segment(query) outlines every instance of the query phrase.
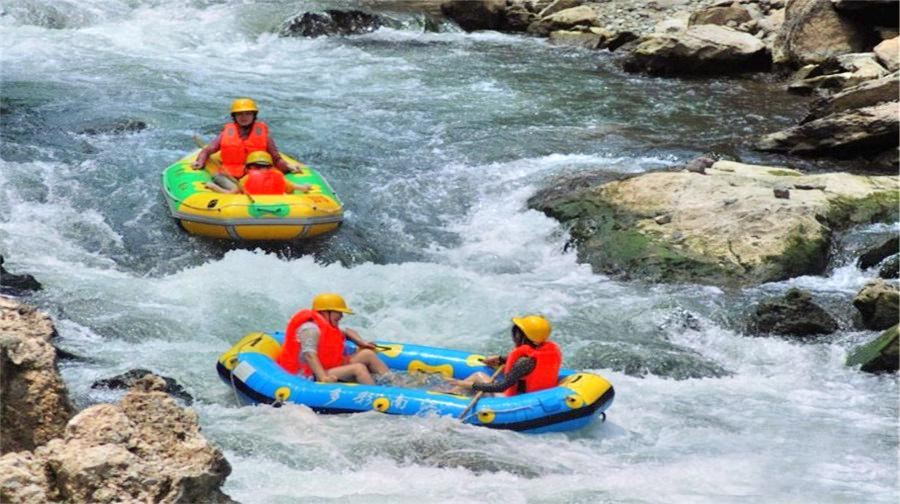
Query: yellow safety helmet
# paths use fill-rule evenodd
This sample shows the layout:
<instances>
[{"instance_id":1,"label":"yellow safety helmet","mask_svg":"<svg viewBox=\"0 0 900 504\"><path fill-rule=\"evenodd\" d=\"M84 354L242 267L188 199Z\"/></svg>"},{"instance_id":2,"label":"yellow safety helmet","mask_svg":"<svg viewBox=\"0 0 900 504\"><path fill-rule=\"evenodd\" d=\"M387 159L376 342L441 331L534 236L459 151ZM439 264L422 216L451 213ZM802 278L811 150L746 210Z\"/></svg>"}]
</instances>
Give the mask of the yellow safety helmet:
<instances>
[{"instance_id":1,"label":"yellow safety helmet","mask_svg":"<svg viewBox=\"0 0 900 504\"><path fill-rule=\"evenodd\" d=\"M251 165L255 164L262 165L266 165L270 166L274 164L271 156L268 152L264 151L253 151L247 155L245 163L247 165Z\"/></svg>"},{"instance_id":2,"label":"yellow safety helmet","mask_svg":"<svg viewBox=\"0 0 900 504\"><path fill-rule=\"evenodd\" d=\"M542 316L534 315L523 317L516 317L512 318L513 324L520 329L529 340L538 344L542 343L549 339L552 330L550 322Z\"/></svg>"},{"instance_id":3,"label":"yellow safety helmet","mask_svg":"<svg viewBox=\"0 0 900 504\"><path fill-rule=\"evenodd\" d=\"M231 113L233 114L241 112L258 112L258 108L254 100L247 98L240 98L233 101L231 108Z\"/></svg>"},{"instance_id":4,"label":"yellow safety helmet","mask_svg":"<svg viewBox=\"0 0 900 504\"><path fill-rule=\"evenodd\" d=\"M349 314L353 314L353 311L348 308L343 297L338 294L332 293L323 293L325 294L320 294L315 297L312 304L312 310L317 311L336 311Z\"/></svg>"}]
</instances>

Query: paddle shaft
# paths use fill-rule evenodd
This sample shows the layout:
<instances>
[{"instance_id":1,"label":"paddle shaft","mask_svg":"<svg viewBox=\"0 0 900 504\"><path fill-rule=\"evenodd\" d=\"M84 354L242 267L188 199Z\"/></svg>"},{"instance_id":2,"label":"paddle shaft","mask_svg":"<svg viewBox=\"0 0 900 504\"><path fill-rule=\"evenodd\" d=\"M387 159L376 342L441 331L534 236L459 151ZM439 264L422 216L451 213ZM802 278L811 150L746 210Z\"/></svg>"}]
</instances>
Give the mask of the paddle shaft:
<instances>
[{"instance_id":1,"label":"paddle shaft","mask_svg":"<svg viewBox=\"0 0 900 504\"><path fill-rule=\"evenodd\" d=\"M477 403L483 395L485 391L480 391L475 394L472 400L462 413L457 417L460 419L464 419L471 409L472 410ZM491 382L493 382L503 369L502 367L498 367L495 371L491 377Z\"/></svg>"}]
</instances>

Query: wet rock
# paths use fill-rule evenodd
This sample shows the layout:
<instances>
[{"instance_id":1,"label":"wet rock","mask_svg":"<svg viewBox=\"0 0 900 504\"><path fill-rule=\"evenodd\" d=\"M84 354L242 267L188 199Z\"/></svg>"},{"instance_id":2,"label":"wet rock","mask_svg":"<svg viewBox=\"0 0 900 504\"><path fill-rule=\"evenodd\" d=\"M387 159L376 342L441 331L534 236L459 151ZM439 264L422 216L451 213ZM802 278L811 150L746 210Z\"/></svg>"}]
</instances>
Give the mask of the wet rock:
<instances>
[{"instance_id":1,"label":"wet rock","mask_svg":"<svg viewBox=\"0 0 900 504\"><path fill-rule=\"evenodd\" d=\"M704 8L691 14L688 23L690 25L701 25L705 24L720 25L727 25L730 21L738 24L745 23L753 19L749 11L742 6L735 3L735 4L724 6L713 6Z\"/></svg>"},{"instance_id":2,"label":"wet rock","mask_svg":"<svg viewBox=\"0 0 900 504\"><path fill-rule=\"evenodd\" d=\"M0 368L2 375L0 382L0 421L3 431L0 441L0 453L32 449L61 435L73 409L67 397L67 392L57 367L56 352L50 342L57 334L50 317L29 306L8 298L0 297Z\"/></svg>"},{"instance_id":3,"label":"wet rock","mask_svg":"<svg viewBox=\"0 0 900 504\"><path fill-rule=\"evenodd\" d=\"M193 410L180 408L164 391L165 383L160 377L146 377L138 381L118 405L104 404L93 406L76 415L66 426L64 437L55 439L33 451L8 454L0 458L0 488L6 502L71 502L111 503L116 502L233 503L220 489L232 469L221 453L201 435L197 414Z\"/></svg>"},{"instance_id":4,"label":"wet rock","mask_svg":"<svg viewBox=\"0 0 900 504\"><path fill-rule=\"evenodd\" d=\"M530 9L524 4L513 4L507 6L504 14L503 31L512 32L525 32L530 24L538 19L538 15Z\"/></svg>"},{"instance_id":5,"label":"wet rock","mask_svg":"<svg viewBox=\"0 0 900 504\"><path fill-rule=\"evenodd\" d=\"M897 71L900 67L900 37L895 37L888 40L885 40L875 46L873 50L879 62L889 71Z\"/></svg>"},{"instance_id":6,"label":"wet rock","mask_svg":"<svg viewBox=\"0 0 900 504\"><path fill-rule=\"evenodd\" d=\"M770 62L765 46L756 37L727 27L711 25L690 26L685 32L665 33L655 33L641 38L636 46L623 62L624 70L631 72L645 72L656 75L722 74L761 71L768 69Z\"/></svg>"},{"instance_id":7,"label":"wet rock","mask_svg":"<svg viewBox=\"0 0 900 504\"><path fill-rule=\"evenodd\" d=\"M879 271L879 277L885 279L895 279L900 278L900 255L895 255L884 262Z\"/></svg>"},{"instance_id":8,"label":"wet rock","mask_svg":"<svg viewBox=\"0 0 900 504\"><path fill-rule=\"evenodd\" d=\"M321 13L307 12L290 19L284 24L279 33L281 36L290 37L294 36L315 38L321 36L344 36L368 33L375 31L383 26L384 22L379 16L356 10L349 10L345 11L329 9Z\"/></svg>"},{"instance_id":9,"label":"wet rock","mask_svg":"<svg viewBox=\"0 0 900 504\"><path fill-rule=\"evenodd\" d=\"M587 49L599 49L601 43L604 39L604 35L597 28L597 32L591 31L581 32L583 31L572 31L560 30L549 33L549 40L552 44L579 47Z\"/></svg>"},{"instance_id":10,"label":"wet rock","mask_svg":"<svg viewBox=\"0 0 900 504\"><path fill-rule=\"evenodd\" d=\"M811 104L809 114L800 122L802 124L840 112L867 107L894 100L900 95L900 73L895 73L875 79L866 81L843 90L833 95L819 99Z\"/></svg>"},{"instance_id":11,"label":"wet rock","mask_svg":"<svg viewBox=\"0 0 900 504\"><path fill-rule=\"evenodd\" d=\"M888 372L897 372L900 361L900 335L897 324L881 334L878 338L854 350L847 358L846 365L851 366L861 366L862 371L873 373Z\"/></svg>"},{"instance_id":12,"label":"wet rock","mask_svg":"<svg viewBox=\"0 0 900 504\"><path fill-rule=\"evenodd\" d=\"M880 263L886 258L900 252L900 238L896 237L892 237L879 245L866 250L858 259L857 264L861 269L868 269Z\"/></svg>"},{"instance_id":13,"label":"wet rock","mask_svg":"<svg viewBox=\"0 0 900 504\"><path fill-rule=\"evenodd\" d=\"M900 290L896 284L889 283L881 279L877 279L866 284L853 300L853 304L859 312L864 326L869 329L879 330L886 329L898 323L900 312Z\"/></svg>"},{"instance_id":14,"label":"wet rock","mask_svg":"<svg viewBox=\"0 0 900 504\"><path fill-rule=\"evenodd\" d=\"M578 26L590 27L593 26L599 27L598 13L591 6L585 5L562 10L551 15L540 19L531 24L527 30L529 34L540 36L548 36L552 31L565 30L570 30Z\"/></svg>"},{"instance_id":15,"label":"wet rock","mask_svg":"<svg viewBox=\"0 0 900 504\"><path fill-rule=\"evenodd\" d=\"M623 277L633 277L664 282L693 282L727 286L748 285L823 272L827 265L828 245L834 232L864 222L896 219L898 176L860 176L843 173L805 175L795 170L718 161L701 176L683 171L649 173L594 185L559 185L553 190L541 191L528 201L528 205L564 223L578 252L579 260L590 264L595 271ZM801 191L786 200L772 198L773 188L788 182L830 187L829 191ZM664 213L672 216L671 223L661 226L653 220Z\"/></svg>"},{"instance_id":16,"label":"wet rock","mask_svg":"<svg viewBox=\"0 0 900 504\"><path fill-rule=\"evenodd\" d=\"M12 274L3 268L4 258L0 254L0 294L19 296L42 289L41 285L31 274Z\"/></svg>"},{"instance_id":17,"label":"wet rock","mask_svg":"<svg viewBox=\"0 0 900 504\"><path fill-rule=\"evenodd\" d=\"M468 32L483 30L503 30L506 25L506 0L449 0L441 4L441 10L443 14L456 23L464 30Z\"/></svg>"},{"instance_id":18,"label":"wet rock","mask_svg":"<svg viewBox=\"0 0 900 504\"><path fill-rule=\"evenodd\" d=\"M83 126L79 133L89 135L116 134L133 133L141 131L147 128L147 124L143 121L136 119L125 118L111 122L98 122L89 125Z\"/></svg>"},{"instance_id":19,"label":"wet rock","mask_svg":"<svg viewBox=\"0 0 900 504\"><path fill-rule=\"evenodd\" d=\"M792 0L786 4L785 20L774 42L773 53L773 62L780 65L798 66L810 63L820 63L839 55L864 51L866 36L865 31L849 20L839 15L835 10L830 0Z\"/></svg>"},{"instance_id":20,"label":"wet rock","mask_svg":"<svg viewBox=\"0 0 900 504\"><path fill-rule=\"evenodd\" d=\"M894 101L857 109L845 110L775 133L763 136L756 143L755 148L765 151L807 155L830 155L847 158L865 155L897 147L900 130L900 121L898 121L898 102Z\"/></svg>"},{"instance_id":21,"label":"wet rock","mask_svg":"<svg viewBox=\"0 0 900 504\"><path fill-rule=\"evenodd\" d=\"M147 375L154 375L154 372L144 369L134 369L114 377L95 381L91 386L92 389L104 388L114 390L125 390L129 389L139 380ZM164 391L174 397L182 400L188 405L192 404L193 398L175 379L169 377L161 376L166 385Z\"/></svg>"},{"instance_id":22,"label":"wet rock","mask_svg":"<svg viewBox=\"0 0 900 504\"><path fill-rule=\"evenodd\" d=\"M804 337L822 334L830 334L838 330L838 322L822 308L813 302L810 293L797 289L790 289L783 297L766 300L760 303L756 308L748 324L748 331L752 334L776 334L780 335Z\"/></svg>"}]
</instances>

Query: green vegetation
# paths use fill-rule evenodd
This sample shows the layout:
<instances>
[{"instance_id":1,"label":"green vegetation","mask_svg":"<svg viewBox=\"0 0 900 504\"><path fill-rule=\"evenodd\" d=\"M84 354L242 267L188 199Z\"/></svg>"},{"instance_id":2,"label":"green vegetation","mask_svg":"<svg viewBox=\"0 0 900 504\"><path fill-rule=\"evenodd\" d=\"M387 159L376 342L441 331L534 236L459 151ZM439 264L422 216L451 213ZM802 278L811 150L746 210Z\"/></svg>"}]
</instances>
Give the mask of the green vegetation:
<instances>
[{"instance_id":1,"label":"green vegetation","mask_svg":"<svg viewBox=\"0 0 900 504\"><path fill-rule=\"evenodd\" d=\"M846 363L849 366L861 365L861 370L869 372L892 371L897 371L898 367L898 355L900 355L900 333L898 333L898 326L894 325L874 340L857 348L852 354L848 356Z\"/></svg>"}]
</instances>

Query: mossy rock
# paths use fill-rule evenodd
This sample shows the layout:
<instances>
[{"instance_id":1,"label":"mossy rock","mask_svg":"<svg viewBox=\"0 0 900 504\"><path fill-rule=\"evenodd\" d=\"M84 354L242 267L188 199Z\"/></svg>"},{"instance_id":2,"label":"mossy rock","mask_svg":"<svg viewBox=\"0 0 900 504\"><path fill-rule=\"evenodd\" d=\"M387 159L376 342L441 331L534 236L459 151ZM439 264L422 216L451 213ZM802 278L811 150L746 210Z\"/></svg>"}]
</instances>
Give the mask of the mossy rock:
<instances>
[{"instance_id":1,"label":"mossy rock","mask_svg":"<svg viewBox=\"0 0 900 504\"><path fill-rule=\"evenodd\" d=\"M838 230L846 229L856 225L883 222L895 222L900 221L900 191L880 191L863 198L837 197L829 201L829 206L826 218L829 225Z\"/></svg>"},{"instance_id":2,"label":"mossy rock","mask_svg":"<svg viewBox=\"0 0 900 504\"><path fill-rule=\"evenodd\" d=\"M855 366L860 365L862 371L875 373L882 372L897 372L900 364L900 332L897 324L885 331L876 339L859 347L849 355L846 362L847 366Z\"/></svg>"}]
</instances>

